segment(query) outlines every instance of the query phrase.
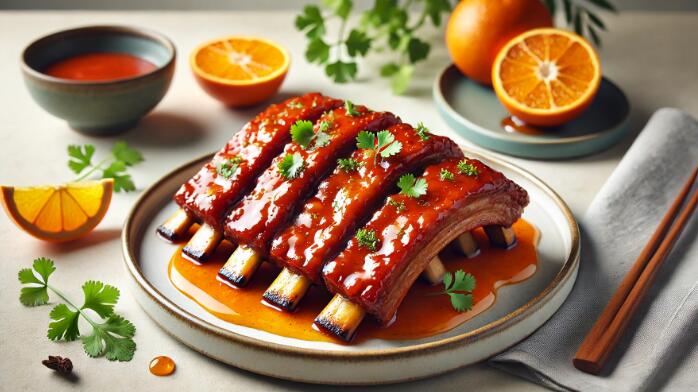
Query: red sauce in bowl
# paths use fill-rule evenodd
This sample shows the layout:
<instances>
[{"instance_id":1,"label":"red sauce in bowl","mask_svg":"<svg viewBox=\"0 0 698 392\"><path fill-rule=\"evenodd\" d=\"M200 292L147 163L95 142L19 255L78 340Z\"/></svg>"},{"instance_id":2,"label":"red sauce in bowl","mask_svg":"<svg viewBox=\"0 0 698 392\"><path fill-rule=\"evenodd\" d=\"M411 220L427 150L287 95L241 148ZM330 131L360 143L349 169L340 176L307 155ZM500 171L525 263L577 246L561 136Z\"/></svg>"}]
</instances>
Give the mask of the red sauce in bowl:
<instances>
[{"instance_id":1,"label":"red sauce in bowl","mask_svg":"<svg viewBox=\"0 0 698 392\"><path fill-rule=\"evenodd\" d=\"M149 61L133 55L122 53L102 52L104 53L90 53L78 55L61 60L47 67L43 72L48 75L59 78L82 81L104 81L136 77L151 72L158 67Z\"/></svg>"}]
</instances>

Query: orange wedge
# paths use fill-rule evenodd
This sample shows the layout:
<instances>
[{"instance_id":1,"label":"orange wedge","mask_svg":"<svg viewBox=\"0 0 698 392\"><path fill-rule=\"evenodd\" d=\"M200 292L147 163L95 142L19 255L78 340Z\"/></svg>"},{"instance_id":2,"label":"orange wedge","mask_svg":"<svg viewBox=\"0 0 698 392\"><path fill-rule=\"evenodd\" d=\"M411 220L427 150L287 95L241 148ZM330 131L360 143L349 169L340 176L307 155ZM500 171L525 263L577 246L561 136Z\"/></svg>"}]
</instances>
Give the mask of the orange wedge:
<instances>
[{"instance_id":1,"label":"orange wedge","mask_svg":"<svg viewBox=\"0 0 698 392\"><path fill-rule=\"evenodd\" d=\"M492 71L493 87L500 101L510 113L529 124L541 126L554 126L564 124L581 114L591 103L599 87L601 79L601 69L598 56L590 44L580 36L564 30L549 28L542 28L528 31L517 36L504 45L496 57Z\"/></svg>"},{"instance_id":2,"label":"orange wedge","mask_svg":"<svg viewBox=\"0 0 698 392\"><path fill-rule=\"evenodd\" d=\"M104 216L110 204L113 187L113 179L106 179L98 181L82 182L56 186L18 187L0 186L0 199L8 215L22 230L39 239L52 242L61 242L74 240L84 236L94 229Z\"/></svg>"},{"instance_id":3,"label":"orange wedge","mask_svg":"<svg viewBox=\"0 0 698 392\"><path fill-rule=\"evenodd\" d=\"M288 52L278 44L265 39L248 37L228 37L207 42L194 50L190 58L190 64L197 81L208 94L229 106L236 107L253 105L269 99L277 93L288 71L290 60Z\"/></svg>"}]
</instances>

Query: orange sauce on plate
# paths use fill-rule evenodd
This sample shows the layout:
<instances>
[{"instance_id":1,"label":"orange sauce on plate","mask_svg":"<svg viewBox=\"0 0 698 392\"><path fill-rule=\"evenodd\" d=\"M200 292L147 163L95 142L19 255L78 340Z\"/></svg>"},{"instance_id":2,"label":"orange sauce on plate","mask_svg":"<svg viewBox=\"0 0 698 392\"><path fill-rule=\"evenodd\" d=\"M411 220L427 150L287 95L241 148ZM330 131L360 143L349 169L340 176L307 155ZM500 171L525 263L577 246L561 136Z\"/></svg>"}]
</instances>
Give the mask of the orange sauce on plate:
<instances>
[{"instance_id":1,"label":"orange sauce on plate","mask_svg":"<svg viewBox=\"0 0 698 392\"><path fill-rule=\"evenodd\" d=\"M538 135L543 135L547 133L544 129L529 125L524 122L516 117L512 116L507 116L501 120L501 125L504 130L511 133L518 133L535 136Z\"/></svg>"},{"instance_id":2,"label":"orange sauce on plate","mask_svg":"<svg viewBox=\"0 0 698 392\"><path fill-rule=\"evenodd\" d=\"M473 293L473 309L459 314L452 308L448 295L429 295L443 290L443 286L431 286L419 279L411 288L400 307L393 323L384 328L368 316L357 331L354 342L374 338L393 340L417 339L435 335L448 331L488 309L495 302L498 288L523 281L534 274L538 266L537 247L539 232L534 226L522 219L513 225L518 242L514 248L507 250L491 247L482 229L475 230L474 234L481 248L479 255L469 259L450 249L442 250L440 257L449 271L463 270L474 275L476 279L476 287ZM290 314L277 309L262 300L262 295L281 269L269 263L263 263L248 286L239 290L217 279L217 274L234 248L225 240L211 259L200 266L181 256L181 246L174 252L169 265L169 279L176 288L218 318L239 325L253 328L279 335L304 340L342 342L315 329L313 325L314 319L331 299L331 295L323 288L316 286L311 287L296 311Z\"/></svg>"},{"instance_id":3,"label":"orange sauce on plate","mask_svg":"<svg viewBox=\"0 0 698 392\"><path fill-rule=\"evenodd\" d=\"M156 65L147 60L130 54L120 53L102 52L104 53L87 53L67 58L59 61L47 67L43 72L48 75L59 78L82 81L103 81L129 78L139 76L150 72L156 69Z\"/></svg>"}]
</instances>

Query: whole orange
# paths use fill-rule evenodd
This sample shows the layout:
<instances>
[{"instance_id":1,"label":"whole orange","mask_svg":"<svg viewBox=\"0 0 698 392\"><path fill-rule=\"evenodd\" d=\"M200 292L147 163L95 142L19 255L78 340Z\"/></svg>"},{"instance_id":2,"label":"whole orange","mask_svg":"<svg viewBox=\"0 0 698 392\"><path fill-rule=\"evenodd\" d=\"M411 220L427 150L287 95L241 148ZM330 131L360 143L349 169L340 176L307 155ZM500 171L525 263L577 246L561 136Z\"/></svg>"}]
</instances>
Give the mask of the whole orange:
<instances>
[{"instance_id":1,"label":"whole orange","mask_svg":"<svg viewBox=\"0 0 698 392\"><path fill-rule=\"evenodd\" d=\"M552 26L553 22L550 14L540 0L463 0L454 9L449 19L446 31L446 43L452 61L461 72L468 77L486 85L491 85L491 71L494 60L501 47L515 36L525 31L535 28Z\"/></svg>"}]
</instances>

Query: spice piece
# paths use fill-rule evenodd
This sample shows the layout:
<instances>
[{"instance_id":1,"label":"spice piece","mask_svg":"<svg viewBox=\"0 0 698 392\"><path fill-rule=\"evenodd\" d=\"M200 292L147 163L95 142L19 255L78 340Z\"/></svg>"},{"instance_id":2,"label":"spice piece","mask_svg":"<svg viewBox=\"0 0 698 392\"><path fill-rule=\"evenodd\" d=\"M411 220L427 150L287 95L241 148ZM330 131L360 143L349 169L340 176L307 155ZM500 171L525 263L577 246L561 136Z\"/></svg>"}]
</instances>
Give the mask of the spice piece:
<instances>
[{"instance_id":1,"label":"spice piece","mask_svg":"<svg viewBox=\"0 0 698 392\"><path fill-rule=\"evenodd\" d=\"M49 368L58 372L58 373L66 375L71 374L73 368L73 364L69 358L64 358L60 356L49 356L48 359L42 360L42 364Z\"/></svg>"}]
</instances>

